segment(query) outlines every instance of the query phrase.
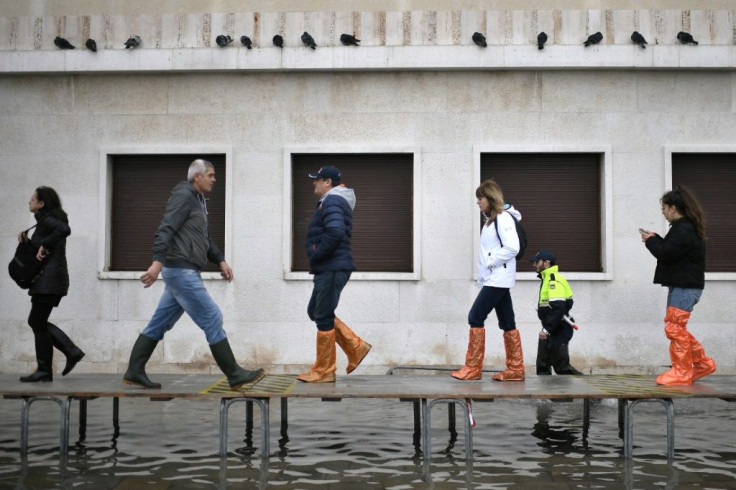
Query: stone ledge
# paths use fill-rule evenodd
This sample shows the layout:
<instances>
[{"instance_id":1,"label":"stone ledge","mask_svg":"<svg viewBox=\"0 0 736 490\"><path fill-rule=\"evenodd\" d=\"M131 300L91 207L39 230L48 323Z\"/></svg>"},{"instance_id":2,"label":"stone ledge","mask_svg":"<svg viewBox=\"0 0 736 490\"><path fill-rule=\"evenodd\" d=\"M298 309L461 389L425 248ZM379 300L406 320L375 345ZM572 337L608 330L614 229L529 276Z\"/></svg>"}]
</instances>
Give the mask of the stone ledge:
<instances>
[{"instance_id":1,"label":"stone ledge","mask_svg":"<svg viewBox=\"0 0 736 490\"><path fill-rule=\"evenodd\" d=\"M577 45L553 46L540 51L534 46L493 46L483 49L472 46L327 47L313 51L306 48L263 48L257 49L231 48L142 49L131 51L112 50L95 53L84 51L0 51L0 74L106 73L205 72L233 71L279 72L286 71L386 71L409 70L506 70L533 69L674 69L733 70L736 66L736 46L651 46L645 50L635 46L596 46L587 48Z\"/></svg>"}]
</instances>

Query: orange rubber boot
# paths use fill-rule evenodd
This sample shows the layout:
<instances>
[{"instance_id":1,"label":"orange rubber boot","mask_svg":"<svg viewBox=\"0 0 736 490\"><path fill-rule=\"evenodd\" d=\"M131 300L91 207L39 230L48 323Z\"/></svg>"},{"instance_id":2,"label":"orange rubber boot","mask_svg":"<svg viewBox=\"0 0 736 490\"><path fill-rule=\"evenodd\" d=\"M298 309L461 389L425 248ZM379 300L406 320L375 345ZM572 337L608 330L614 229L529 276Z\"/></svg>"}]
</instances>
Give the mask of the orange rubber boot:
<instances>
[{"instance_id":1,"label":"orange rubber boot","mask_svg":"<svg viewBox=\"0 0 736 490\"><path fill-rule=\"evenodd\" d=\"M485 328L471 327L469 334L469 341L465 364L461 369L451 372L451 376L457 379L464 380L478 380L482 379L482 370L485 348Z\"/></svg>"},{"instance_id":2,"label":"orange rubber boot","mask_svg":"<svg viewBox=\"0 0 736 490\"><path fill-rule=\"evenodd\" d=\"M673 307L668 307L665 319L665 332L666 336L670 341L670 353L672 368L656 378L656 383L664 385L691 385L694 375L692 354L690 340L690 335L686 328L687 322L690 316L689 312Z\"/></svg>"},{"instance_id":3,"label":"orange rubber boot","mask_svg":"<svg viewBox=\"0 0 736 490\"><path fill-rule=\"evenodd\" d=\"M335 317L336 342L345 353L348 359L348 363L346 371L348 374L355 370L372 348L371 344L366 342L356 334L341 320L337 317Z\"/></svg>"},{"instance_id":4,"label":"orange rubber boot","mask_svg":"<svg viewBox=\"0 0 736 490\"><path fill-rule=\"evenodd\" d=\"M523 381L525 378L525 374L522 347L520 335L518 329L503 332L506 355L506 371L492 375L492 379L499 381Z\"/></svg>"},{"instance_id":5,"label":"orange rubber boot","mask_svg":"<svg viewBox=\"0 0 736 490\"><path fill-rule=\"evenodd\" d=\"M711 358L706 356L703 346L698 342L692 334L688 332L692 356L693 368L693 375L692 380L695 381L716 372L716 362Z\"/></svg>"},{"instance_id":6,"label":"orange rubber boot","mask_svg":"<svg viewBox=\"0 0 736 490\"><path fill-rule=\"evenodd\" d=\"M336 336L335 329L328 331L318 331L316 346L317 351L316 360L310 371L300 374L297 379L304 382L313 382L317 383L328 382L335 382L336 362Z\"/></svg>"}]
</instances>

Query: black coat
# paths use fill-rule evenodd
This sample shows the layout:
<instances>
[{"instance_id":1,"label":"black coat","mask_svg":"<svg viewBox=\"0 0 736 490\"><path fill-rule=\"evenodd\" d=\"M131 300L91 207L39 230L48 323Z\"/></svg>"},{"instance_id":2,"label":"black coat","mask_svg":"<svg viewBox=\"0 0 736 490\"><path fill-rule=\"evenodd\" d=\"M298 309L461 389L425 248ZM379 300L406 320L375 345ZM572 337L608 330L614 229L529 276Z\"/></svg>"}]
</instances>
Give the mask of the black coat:
<instances>
[{"instance_id":1,"label":"black coat","mask_svg":"<svg viewBox=\"0 0 736 490\"><path fill-rule=\"evenodd\" d=\"M42 210L35 214L37 226L31 238L31 243L36 247L43 246L49 253L42 273L38 280L30 287L28 294L33 296L38 294L66 296L69 286L69 277L66 256L66 239L71 233L66 215L62 213L46 212Z\"/></svg>"},{"instance_id":2,"label":"black coat","mask_svg":"<svg viewBox=\"0 0 736 490\"><path fill-rule=\"evenodd\" d=\"M694 225L689 219L683 217L671 223L671 228L664 238L657 235L648 239L645 244L647 248L657 260L657 264L653 283L669 287L704 289L705 259L706 248L703 239L698 235Z\"/></svg>"}]
</instances>

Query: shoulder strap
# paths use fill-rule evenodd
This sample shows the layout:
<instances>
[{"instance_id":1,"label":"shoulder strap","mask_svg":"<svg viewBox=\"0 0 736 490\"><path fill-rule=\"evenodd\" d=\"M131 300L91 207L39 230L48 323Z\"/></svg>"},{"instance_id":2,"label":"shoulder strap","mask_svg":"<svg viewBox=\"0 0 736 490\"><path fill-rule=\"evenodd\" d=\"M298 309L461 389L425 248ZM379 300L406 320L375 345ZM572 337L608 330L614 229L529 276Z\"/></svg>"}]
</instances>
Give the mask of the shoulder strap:
<instances>
[{"instance_id":1,"label":"shoulder strap","mask_svg":"<svg viewBox=\"0 0 736 490\"><path fill-rule=\"evenodd\" d=\"M500 214L496 216L496 219L494 219L494 224L499 241L502 247L504 246L498 230L498 222L497 220L500 215Z\"/></svg>"},{"instance_id":2,"label":"shoulder strap","mask_svg":"<svg viewBox=\"0 0 736 490\"><path fill-rule=\"evenodd\" d=\"M31 230L37 226L37 224L36 224L31 227L27 229L22 232L24 234L26 234Z\"/></svg>"}]
</instances>

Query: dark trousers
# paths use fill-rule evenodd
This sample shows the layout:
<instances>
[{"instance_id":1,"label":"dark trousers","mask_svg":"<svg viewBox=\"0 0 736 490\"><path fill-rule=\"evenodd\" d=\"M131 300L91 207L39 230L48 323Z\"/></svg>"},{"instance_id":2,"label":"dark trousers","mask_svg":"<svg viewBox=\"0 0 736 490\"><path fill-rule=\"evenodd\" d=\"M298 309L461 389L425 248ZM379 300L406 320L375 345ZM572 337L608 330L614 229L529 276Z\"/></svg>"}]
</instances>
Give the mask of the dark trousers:
<instances>
[{"instance_id":1,"label":"dark trousers","mask_svg":"<svg viewBox=\"0 0 736 490\"><path fill-rule=\"evenodd\" d=\"M479 292L474 302L468 315L468 322L471 327L483 327L486 319L491 311L495 309L498 322L499 328L505 331L515 330L515 317L509 288L500 288L488 286L483 286Z\"/></svg>"},{"instance_id":2,"label":"dark trousers","mask_svg":"<svg viewBox=\"0 0 736 490\"><path fill-rule=\"evenodd\" d=\"M31 310L28 319L28 325L33 329L37 362L40 370L50 373L53 356L53 345L51 335L48 326L48 319L54 307L53 304L46 302L33 302Z\"/></svg>"},{"instance_id":3,"label":"dark trousers","mask_svg":"<svg viewBox=\"0 0 736 490\"><path fill-rule=\"evenodd\" d=\"M537 375L552 375L551 368L554 368L555 373L559 375L579 375L583 373L576 370L570 363L568 348L568 343L558 344L551 344L548 339L543 340L539 338L536 365L536 369Z\"/></svg>"},{"instance_id":4,"label":"dark trousers","mask_svg":"<svg viewBox=\"0 0 736 490\"><path fill-rule=\"evenodd\" d=\"M335 311L338 305L340 296L351 275L351 271L329 271L314 275L313 282L314 286L307 310L310 319L316 323L318 329L322 331L331 331L334 327Z\"/></svg>"}]
</instances>

